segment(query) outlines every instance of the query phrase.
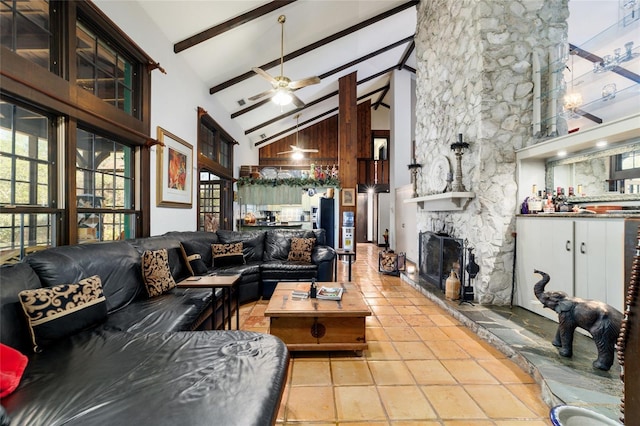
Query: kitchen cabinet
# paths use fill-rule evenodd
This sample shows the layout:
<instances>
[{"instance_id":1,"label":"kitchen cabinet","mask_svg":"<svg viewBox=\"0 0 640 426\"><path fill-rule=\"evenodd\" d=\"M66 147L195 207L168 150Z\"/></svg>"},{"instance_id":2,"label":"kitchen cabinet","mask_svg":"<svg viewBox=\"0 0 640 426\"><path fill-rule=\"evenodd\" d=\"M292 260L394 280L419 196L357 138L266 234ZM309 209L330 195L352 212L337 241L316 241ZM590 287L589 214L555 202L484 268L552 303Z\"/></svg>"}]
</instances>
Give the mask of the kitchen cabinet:
<instances>
[{"instance_id":1,"label":"kitchen cabinet","mask_svg":"<svg viewBox=\"0 0 640 426\"><path fill-rule=\"evenodd\" d=\"M604 301L622 312L624 292L624 218L556 218L544 215L532 215L527 217L521 216L517 218L517 281L515 303L520 306L556 321L558 316L554 311L544 308L534 295L533 288L541 276L533 273L535 268L550 274L550 281L546 287L546 291L562 291L571 296Z\"/></svg>"},{"instance_id":2,"label":"kitchen cabinet","mask_svg":"<svg viewBox=\"0 0 640 426\"><path fill-rule=\"evenodd\" d=\"M569 295L574 295L574 242L573 221L561 218L518 217L516 225L517 231L517 284L515 301L517 305L546 317L557 321L557 314L553 311L543 307L534 294L534 286L541 278L540 274L535 274L533 270L540 270L550 275L550 282L546 285L546 290L563 291Z\"/></svg>"},{"instance_id":3,"label":"kitchen cabinet","mask_svg":"<svg viewBox=\"0 0 640 426\"><path fill-rule=\"evenodd\" d=\"M575 267L574 272L575 296L590 299L600 300L605 302L622 312L624 299L624 219L595 219L574 219L575 251Z\"/></svg>"}]
</instances>

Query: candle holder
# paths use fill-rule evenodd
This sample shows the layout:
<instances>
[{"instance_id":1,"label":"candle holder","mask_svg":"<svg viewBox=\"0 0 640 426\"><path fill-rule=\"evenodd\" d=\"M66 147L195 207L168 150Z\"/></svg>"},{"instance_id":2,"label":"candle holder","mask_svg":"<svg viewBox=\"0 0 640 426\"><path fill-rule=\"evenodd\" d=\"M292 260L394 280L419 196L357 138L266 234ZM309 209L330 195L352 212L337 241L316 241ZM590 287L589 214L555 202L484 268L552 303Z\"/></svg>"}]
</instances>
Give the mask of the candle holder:
<instances>
[{"instance_id":1,"label":"candle holder","mask_svg":"<svg viewBox=\"0 0 640 426\"><path fill-rule=\"evenodd\" d=\"M462 173L461 160L463 153L463 151L469 147L469 143L463 141L463 136L460 132L458 135L458 141L452 144L450 149L454 151L456 158L456 163L455 178L453 182L452 189L453 192L465 192L467 191L465 187L462 182Z\"/></svg>"},{"instance_id":2,"label":"candle holder","mask_svg":"<svg viewBox=\"0 0 640 426\"><path fill-rule=\"evenodd\" d=\"M417 174L422 166L422 164L417 163L415 157L412 161L412 163L408 165L408 168L412 176L413 191L412 198L416 198L418 197L417 188Z\"/></svg>"}]
</instances>

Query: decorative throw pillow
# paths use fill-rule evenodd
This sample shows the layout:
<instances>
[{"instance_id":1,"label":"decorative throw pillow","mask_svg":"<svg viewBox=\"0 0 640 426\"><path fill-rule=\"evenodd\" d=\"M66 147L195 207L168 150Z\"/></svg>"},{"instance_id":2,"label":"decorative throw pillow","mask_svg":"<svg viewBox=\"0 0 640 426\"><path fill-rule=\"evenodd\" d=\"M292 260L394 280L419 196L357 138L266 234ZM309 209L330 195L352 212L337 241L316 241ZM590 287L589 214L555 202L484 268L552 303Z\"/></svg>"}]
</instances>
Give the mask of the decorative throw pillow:
<instances>
[{"instance_id":1,"label":"decorative throw pillow","mask_svg":"<svg viewBox=\"0 0 640 426\"><path fill-rule=\"evenodd\" d=\"M145 251L142 256L142 266L143 278L149 297L154 297L162 294L176 287L175 281L171 273L168 262L168 253L166 249L161 249L152 251L150 250Z\"/></svg>"},{"instance_id":2,"label":"decorative throw pillow","mask_svg":"<svg viewBox=\"0 0 640 426\"><path fill-rule=\"evenodd\" d=\"M314 238L301 238L293 237L291 241L291 248L288 255L288 261L295 261L307 263L311 263L311 255L316 239Z\"/></svg>"},{"instance_id":3,"label":"decorative throw pillow","mask_svg":"<svg viewBox=\"0 0 640 426\"><path fill-rule=\"evenodd\" d=\"M106 299L103 294L100 277L95 275L73 284L65 284L29 290L24 290L19 293L20 302L26 315L34 346L34 351L38 352L44 347L59 339L76 333L103 320L107 317Z\"/></svg>"},{"instance_id":4,"label":"decorative throw pillow","mask_svg":"<svg viewBox=\"0 0 640 426\"><path fill-rule=\"evenodd\" d=\"M28 358L17 350L0 343L0 398L7 396L16 389L19 384L25 368L28 362Z\"/></svg>"},{"instance_id":5,"label":"decorative throw pillow","mask_svg":"<svg viewBox=\"0 0 640 426\"><path fill-rule=\"evenodd\" d=\"M213 267L220 267L237 265L241 265L245 263L245 261L242 250L244 245L241 241L237 243L221 244L212 244Z\"/></svg>"},{"instance_id":6,"label":"decorative throw pillow","mask_svg":"<svg viewBox=\"0 0 640 426\"><path fill-rule=\"evenodd\" d=\"M192 275L206 275L208 271L207 267L200 253L195 250L192 245L186 242L181 242L181 248L183 256Z\"/></svg>"}]
</instances>

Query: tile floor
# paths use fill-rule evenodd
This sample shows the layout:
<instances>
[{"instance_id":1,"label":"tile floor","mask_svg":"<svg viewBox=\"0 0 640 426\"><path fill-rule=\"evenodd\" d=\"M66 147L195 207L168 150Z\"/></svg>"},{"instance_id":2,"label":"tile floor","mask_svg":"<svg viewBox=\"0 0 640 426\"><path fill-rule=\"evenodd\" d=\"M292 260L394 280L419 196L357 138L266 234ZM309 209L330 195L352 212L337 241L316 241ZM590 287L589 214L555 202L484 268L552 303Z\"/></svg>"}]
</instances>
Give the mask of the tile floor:
<instances>
[{"instance_id":1,"label":"tile floor","mask_svg":"<svg viewBox=\"0 0 640 426\"><path fill-rule=\"evenodd\" d=\"M278 425L341 425L502 426L542 426L551 424L548 418L549 407L541 400L539 385L527 374L495 348L485 342L431 301L399 278L378 273L377 261L378 247L368 244L358 244L357 260L353 265L353 280L360 288L373 313L367 320L367 339L369 346L361 358L350 352L292 352L289 375L277 421ZM269 319L263 316L267 300L241 305L241 329L268 332ZM338 278L347 279L346 264L339 262Z\"/></svg>"}]
</instances>

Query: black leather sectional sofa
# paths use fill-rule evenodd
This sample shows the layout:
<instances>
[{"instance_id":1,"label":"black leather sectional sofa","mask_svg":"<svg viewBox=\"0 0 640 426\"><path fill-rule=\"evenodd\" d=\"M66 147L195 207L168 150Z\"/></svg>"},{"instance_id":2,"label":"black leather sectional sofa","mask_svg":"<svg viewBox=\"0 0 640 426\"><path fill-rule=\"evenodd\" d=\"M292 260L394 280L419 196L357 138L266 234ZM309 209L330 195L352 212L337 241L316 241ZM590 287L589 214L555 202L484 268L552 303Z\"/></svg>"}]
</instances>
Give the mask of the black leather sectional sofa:
<instances>
[{"instance_id":1,"label":"black leather sectional sofa","mask_svg":"<svg viewBox=\"0 0 640 426\"><path fill-rule=\"evenodd\" d=\"M301 231L292 234L285 231L240 232L220 231L215 233L191 232L171 232L161 236L122 241L58 247L30 254L21 264L0 267L0 342L28 355L28 363L18 388L0 400L13 425L212 425L267 425L275 422L287 375L289 354L283 342L272 335L245 331L220 331L202 330L208 316L216 324L222 323L221 306L224 301L219 296L215 315L211 315L211 291L188 288L175 288L159 296L149 298L143 284L141 258L145 250L167 249L170 273L177 282L191 274L182 252L180 241L196 242L201 246L205 262L210 243L242 241L245 264L212 269L217 273L240 273L241 277L238 294L242 302L260 298L264 279L309 279L330 280L335 254L331 248L323 246L323 232ZM100 276L106 307L106 317L91 326L63 337L36 353L18 294L23 290L47 288L61 284L74 283L95 275ZM317 237L311 264L298 264L286 260L287 244L293 236L309 236L310 232Z\"/></svg>"}]
</instances>

